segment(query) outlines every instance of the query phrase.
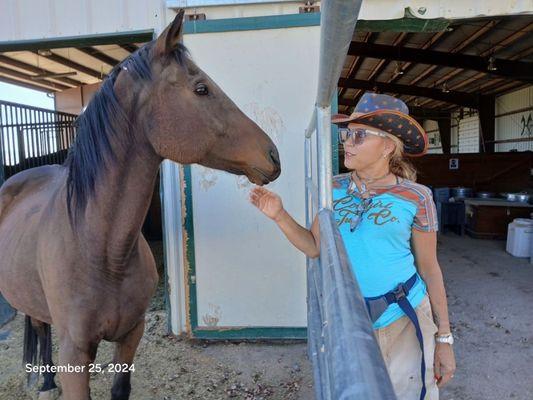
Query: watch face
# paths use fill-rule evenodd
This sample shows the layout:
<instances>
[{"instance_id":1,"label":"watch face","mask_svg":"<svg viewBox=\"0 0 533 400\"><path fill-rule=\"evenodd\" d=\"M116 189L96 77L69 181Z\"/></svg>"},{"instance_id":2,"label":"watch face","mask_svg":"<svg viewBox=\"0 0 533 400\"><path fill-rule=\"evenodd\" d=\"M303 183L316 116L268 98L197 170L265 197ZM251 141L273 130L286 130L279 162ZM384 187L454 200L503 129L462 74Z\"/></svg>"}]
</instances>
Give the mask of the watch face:
<instances>
[{"instance_id":1,"label":"watch face","mask_svg":"<svg viewBox=\"0 0 533 400\"><path fill-rule=\"evenodd\" d=\"M453 344L454 341L453 336L449 335L451 336L439 337L437 337L437 342L451 344Z\"/></svg>"}]
</instances>

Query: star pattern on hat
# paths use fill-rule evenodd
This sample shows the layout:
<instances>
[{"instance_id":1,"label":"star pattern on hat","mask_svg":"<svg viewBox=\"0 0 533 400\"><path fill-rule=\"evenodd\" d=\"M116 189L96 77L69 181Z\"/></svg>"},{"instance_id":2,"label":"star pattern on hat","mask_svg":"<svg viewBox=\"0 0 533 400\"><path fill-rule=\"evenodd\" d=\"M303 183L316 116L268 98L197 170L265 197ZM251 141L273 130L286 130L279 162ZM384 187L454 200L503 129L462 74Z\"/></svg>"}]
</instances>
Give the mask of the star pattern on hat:
<instances>
[{"instance_id":1,"label":"star pattern on hat","mask_svg":"<svg viewBox=\"0 0 533 400\"><path fill-rule=\"evenodd\" d=\"M361 97L351 116L337 116L337 123L346 124L351 121L363 123L394 135L404 142L404 148L407 154L415 156L424 154L427 147L427 141L425 132L423 130L409 114L408 106L400 99L387 95L368 92ZM367 114L361 116L355 114Z\"/></svg>"}]
</instances>

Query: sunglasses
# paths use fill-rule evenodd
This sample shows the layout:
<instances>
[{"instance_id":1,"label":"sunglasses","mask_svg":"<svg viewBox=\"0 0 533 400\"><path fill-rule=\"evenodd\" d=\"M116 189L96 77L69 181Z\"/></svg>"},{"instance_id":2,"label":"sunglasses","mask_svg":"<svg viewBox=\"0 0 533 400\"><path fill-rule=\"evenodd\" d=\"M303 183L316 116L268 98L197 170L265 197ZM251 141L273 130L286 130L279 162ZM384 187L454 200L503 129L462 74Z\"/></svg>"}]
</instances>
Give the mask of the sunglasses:
<instances>
[{"instance_id":1,"label":"sunglasses","mask_svg":"<svg viewBox=\"0 0 533 400\"><path fill-rule=\"evenodd\" d=\"M372 203L372 198L364 198L358 205L354 213L354 215L350 220L350 232L352 232L353 233L360 224L363 217L363 214L371 207Z\"/></svg>"},{"instance_id":2,"label":"sunglasses","mask_svg":"<svg viewBox=\"0 0 533 400\"><path fill-rule=\"evenodd\" d=\"M368 135L373 135L383 137L387 136L385 133L373 131L368 129L360 128L351 128L343 127L338 129L338 135L339 141L342 145L347 142L352 145L357 145L361 144Z\"/></svg>"}]
</instances>

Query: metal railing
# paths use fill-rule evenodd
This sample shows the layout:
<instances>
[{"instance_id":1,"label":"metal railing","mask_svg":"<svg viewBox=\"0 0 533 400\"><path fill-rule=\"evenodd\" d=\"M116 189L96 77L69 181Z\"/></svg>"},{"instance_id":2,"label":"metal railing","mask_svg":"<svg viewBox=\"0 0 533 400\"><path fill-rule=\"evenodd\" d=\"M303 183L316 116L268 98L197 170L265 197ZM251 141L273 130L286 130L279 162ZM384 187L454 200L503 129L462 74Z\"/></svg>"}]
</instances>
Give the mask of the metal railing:
<instances>
[{"instance_id":1,"label":"metal railing","mask_svg":"<svg viewBox=\"0 0 533 400\"><path fill-rule=\"evenodd\" d=\"M74 122L77 116L66 113L4 101L0 101L0 164L1 168L0 175L0 183L16 173L26 169L51 164L61 164L65 159L75 135Z\"/></svg>"},{"instance_id":2,"label":"metal railing","mask_svg":"<svg viewBox=\"0 0 533 400\"><path fill-rule=\"evenodd\" d=\"M316 106L310 123L305 135L306 222L309 229L316 214L320 227L320 259L307 259L308 312L308 353L313 366L316 400L366 399L389 400L396 399L371 323L364 300L357 284L341 237L332 210L331 98L335 90L355 27L362 0L333 0L321 3L321 36L319 78Z\"/></svg>"}]
</instances>

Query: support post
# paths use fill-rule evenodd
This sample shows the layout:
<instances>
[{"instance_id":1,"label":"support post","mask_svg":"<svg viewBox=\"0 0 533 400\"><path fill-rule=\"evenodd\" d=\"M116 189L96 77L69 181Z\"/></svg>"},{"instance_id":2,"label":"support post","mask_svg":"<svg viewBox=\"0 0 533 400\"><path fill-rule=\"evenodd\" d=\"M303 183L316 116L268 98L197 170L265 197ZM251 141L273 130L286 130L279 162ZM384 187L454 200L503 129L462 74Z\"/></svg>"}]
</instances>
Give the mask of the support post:
<instances>
[{"instance_id":1,"label":"support post","mask_svg":"<svg viewBox=\"0 0 533 400\"><path fill-rule=\"evenodd\" d=\"M444 154L451 154L451 115L447 118L443 118L437 120L442 150Z\"/></svg>"},{"instance_id":2,"label":"support post","mask_svg":"<svg viewBox=\"0 0 533 400\"><path fill-rule=\"evenodd\" d=\"M495 96L485 95L486 96L481 96L478 109L480 133L479 138L480 142L479 144L480 152L489 153L493 153L495 149L494 141L495 139Z\"/></svg>"}]
</instances>

